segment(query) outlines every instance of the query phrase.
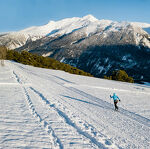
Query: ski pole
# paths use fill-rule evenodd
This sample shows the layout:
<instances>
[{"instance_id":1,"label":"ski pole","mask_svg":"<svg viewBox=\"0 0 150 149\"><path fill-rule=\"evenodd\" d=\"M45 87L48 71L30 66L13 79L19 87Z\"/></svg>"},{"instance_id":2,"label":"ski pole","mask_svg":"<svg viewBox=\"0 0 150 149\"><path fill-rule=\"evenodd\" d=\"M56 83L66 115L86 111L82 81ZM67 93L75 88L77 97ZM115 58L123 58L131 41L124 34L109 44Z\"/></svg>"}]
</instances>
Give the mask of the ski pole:
<instances>
[{"instance_id":1,"label":"ski pole","mask_svg":"<svg viewBox=\"0 0 150 149\"><path fill-rule=\"evenodd\" d=\"M111 95L109 96L110 102L111 105Z\"/></svg>"}]
</instances>

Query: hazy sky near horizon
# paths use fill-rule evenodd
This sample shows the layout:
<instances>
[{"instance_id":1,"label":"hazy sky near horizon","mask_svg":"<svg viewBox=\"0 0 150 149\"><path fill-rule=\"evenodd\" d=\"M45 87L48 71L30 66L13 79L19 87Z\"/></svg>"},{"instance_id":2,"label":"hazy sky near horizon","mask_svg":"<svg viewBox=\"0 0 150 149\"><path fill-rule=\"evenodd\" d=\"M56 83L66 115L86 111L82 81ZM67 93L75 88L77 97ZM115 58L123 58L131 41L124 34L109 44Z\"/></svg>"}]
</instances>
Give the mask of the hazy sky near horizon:
<instances>
[{"instance_id":1,"label":"hazy sky near horizon","mask_svg":"<svg viewBox=\"0 0 150 149\"><path fill-rule=\"evenodd\" d=\"M150 24L150 0L0 0L0 32L16 31L27 27L43 25L47 23L51 20L59 20L64 18L73 17L82 17L86 15L91 14L97 18L100 19L105 19L117 21L143 22L148 23Z\"/></svg>"}]
</instances>

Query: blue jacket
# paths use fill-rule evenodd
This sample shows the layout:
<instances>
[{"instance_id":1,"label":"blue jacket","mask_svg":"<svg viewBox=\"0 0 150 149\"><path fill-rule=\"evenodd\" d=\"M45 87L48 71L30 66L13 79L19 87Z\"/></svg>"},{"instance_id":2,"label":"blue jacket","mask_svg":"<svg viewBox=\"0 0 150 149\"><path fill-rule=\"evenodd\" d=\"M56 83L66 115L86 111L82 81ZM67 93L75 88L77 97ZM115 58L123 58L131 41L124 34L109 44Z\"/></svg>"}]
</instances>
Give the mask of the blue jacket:
<instances>
[{"instance_id":1,"label":"blue jacket","mask_svg":"<svg viewBox=\"0 0 150 149\"><path fill-rule=\"evenodd\" d=\"M120 101L119 97L114 93L113 92L113 96L110 95L111 98L113 98L114 101L119 100Z\"/></svg>"}]
</instances>

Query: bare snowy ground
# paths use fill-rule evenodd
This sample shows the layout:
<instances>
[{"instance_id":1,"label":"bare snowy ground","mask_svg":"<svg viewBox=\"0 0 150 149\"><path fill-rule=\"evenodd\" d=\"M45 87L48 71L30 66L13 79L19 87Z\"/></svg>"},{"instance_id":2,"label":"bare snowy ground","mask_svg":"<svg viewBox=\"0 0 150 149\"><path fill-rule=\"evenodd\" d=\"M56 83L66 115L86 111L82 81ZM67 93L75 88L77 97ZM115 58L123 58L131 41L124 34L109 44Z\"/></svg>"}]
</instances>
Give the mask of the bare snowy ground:
<instances>
[{"instance_id":1,"label":"bare snowy ground","mask_svg":"<svg viewBox=\"0 0 150 149\"><path fill-rule=\"evenodd\" d=\"M14 62L6 61L5 67L0 67L0 148L51 148L53 149L58 148L63 149L102 148L102 149L109 148L129 148L150 149L150 87L143 85L123 83L88 77L73 75L60 71L51 70L22 65ZM121 99L119 106L119 112L114 112L113 102L108 96L114 92L117 93Z\"/></svg>"}]
</instances>

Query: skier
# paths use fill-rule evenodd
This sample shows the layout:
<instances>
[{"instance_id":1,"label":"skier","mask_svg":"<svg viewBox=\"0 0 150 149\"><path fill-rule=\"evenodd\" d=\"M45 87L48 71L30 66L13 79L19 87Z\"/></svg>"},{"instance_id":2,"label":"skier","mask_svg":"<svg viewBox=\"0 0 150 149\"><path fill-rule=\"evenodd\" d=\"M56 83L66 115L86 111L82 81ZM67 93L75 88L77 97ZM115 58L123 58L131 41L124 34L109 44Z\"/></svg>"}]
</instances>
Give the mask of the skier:
<instances>
[{"instance_id":1,"label":"skier","mask_svg":"<svg viewBox=\"0 0 150 149\"><path fill-rule=\"evenodd\" d=\"M110 98L113 98L114 102L115 110L118 111L118 105L117 107L118 99L120 101L119 97L118 97L114 92L112 97L110 94Z\"/></svg>"}]
</instances>

